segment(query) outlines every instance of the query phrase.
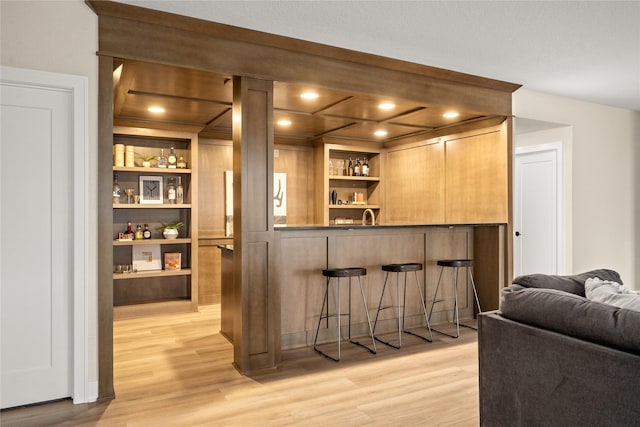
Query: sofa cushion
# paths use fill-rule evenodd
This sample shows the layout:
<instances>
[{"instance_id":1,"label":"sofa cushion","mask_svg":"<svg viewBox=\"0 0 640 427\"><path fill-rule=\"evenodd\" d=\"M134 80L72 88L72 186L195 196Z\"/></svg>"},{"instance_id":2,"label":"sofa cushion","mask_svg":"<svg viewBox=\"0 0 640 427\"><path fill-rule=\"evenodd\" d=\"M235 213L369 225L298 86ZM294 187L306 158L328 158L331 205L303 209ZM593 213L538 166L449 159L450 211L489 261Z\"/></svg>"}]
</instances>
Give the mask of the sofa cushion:
<instances>
[{"instance_id":1,"label":"sofa cushion","mask_svg":"<svg viewBox=\"0 0 640 427\"><path fill-rule=\"evenodd\" d=\"M561 276L557 275L537 274L524 275L515 278L512 283L528 288L538 288L555 289L571 293L585 297L584 283L589 278L597 277L601 279L616 282L622 284L622 280L616 271L605 269L598 269L575 275Z\"/></svg>"},{"instance_id":2,"label":"sofa cushion","mask_svg":"<svg viewBox=\"0 0 640 427\"><path fill-rule=\"evenodd\" d=\"M585 283L585 290L586 296L589 300L611 305L640 312L640 294L626 288L619 283L600 279L597 277L588 279Z\"/></svg>"},{"instance_id":3,"label":"sofa cushion","mask_svg":"<svg viewBox=\"0 0 640 427\"><path fill-rule=\"evenodd\" d=\"M589 300L584 297L554 289L547 289L527 288L519 290L504 288L500 305L500 311L503 316L512 320L564 334L577 338L640 355L640 312L620 308Z\"/></svg>"}]
</instances>

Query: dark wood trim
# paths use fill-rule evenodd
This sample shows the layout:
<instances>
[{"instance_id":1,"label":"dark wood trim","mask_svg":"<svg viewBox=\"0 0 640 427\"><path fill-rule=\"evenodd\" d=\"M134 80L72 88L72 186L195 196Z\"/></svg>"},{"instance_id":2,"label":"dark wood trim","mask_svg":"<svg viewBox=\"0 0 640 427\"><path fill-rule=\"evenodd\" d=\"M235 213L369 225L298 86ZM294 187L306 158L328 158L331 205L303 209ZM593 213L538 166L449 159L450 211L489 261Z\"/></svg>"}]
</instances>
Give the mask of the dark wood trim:
<instances>
[{"instance_id":1,"label":"dark wood trim","mask_svg":"<svg viewBox=\"0 0 640 427\"><path fill-rule=\"evenodd\" d=\"M113 260L112 231L113 218L112 199L110 195L112 191L113 173L112 163L113 151L113 58L105 57L99 57L99 90L98 121L98 258L98 339L98 399L102 400L114 398L113 375Z\"/></svg>"},{"instance_id":2,"label":"dark wood trim","mask_svg":"<svg viewBox=\"0 0 640 427\"><path fill-rule=\"evenodd\" d=\"M372 66L378 69L386 69L415 74L420 76L450 81L460 84L482 87L511 93L518 89L521 85L419 64L367 53L267 33L159 11L107 1L100 1L92 0L87 2L92 9L100 16L127 19L134 17L136 22L185 31L211 38L230 41L237 44L246 44L255 46L259 50L266 47L290 51L299 54L304 52L310 55L336 60Z\"/></svg>"}]
</instances>

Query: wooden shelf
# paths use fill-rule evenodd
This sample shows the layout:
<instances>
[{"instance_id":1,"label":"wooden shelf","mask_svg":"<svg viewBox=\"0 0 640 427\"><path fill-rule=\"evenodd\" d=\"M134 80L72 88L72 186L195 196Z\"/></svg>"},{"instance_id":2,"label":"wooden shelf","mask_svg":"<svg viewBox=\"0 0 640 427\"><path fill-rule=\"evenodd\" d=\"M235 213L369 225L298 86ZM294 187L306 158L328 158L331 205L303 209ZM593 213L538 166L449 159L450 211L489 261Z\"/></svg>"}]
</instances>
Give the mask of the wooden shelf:
<instances>
[{"instance_id":1,"label":"wooden shelf","mask_svg":"<svg viewBox=\"0 0 640 427\"><path fill-rule=\"evenodd\" d=\"M143 167L118 167L114 166L113 169L114 172L134 172L141 173L164 174L191 174L192 170L189 168L182 169L176 168L175 169L171 168Z\"/></svg>"},{"instance_id":2,"label":"wooden shelf","mask_svg":"<svg viewBox=\"0 0 640 427\"><path fill-rule=\"evenodd\" d=\"M341 205L329 205L329 209L380 209L380 205L359 204L346 204Z\"/></svg>"},{"instance_id":3,"label":"wooden shelf","mask_svg":"<svg viewBox=\"0 0 640 427\"><path fill-rule=\"evenodd\" d=\"M137 279L159 277L180 276L184 276L191 275L191 269L185 268L179 270L163 270L145 271L141 271L133 273L119 274L113 273L113 280L120 280Z\"/></svg>"},{"instance_id":4,"label":"wooden shelf","mask_svg":"<svg viewBox=\"0 0 640 427\"><path fill-rule=\"evenodd\" d=\"M377 177L367 176L355 176L331 175L333 176L329 176L329 179L333 181L356 181L375 182L379 182L381 178Z\"/></svg>"},{"instance_id":5,"label":"wooden shelf","mask_svg":"<svg viewBox=\"0 0 640 427\"><path fill-rule=\"evenodd\" d=\"M158 244L163 245L182 244L186 244L191 243L191 238L178 238L176 239L150 239L142 240L122 241L114 240L113 243L114 246L126 246L141 245Z\"/></svg>"},{"instance_id":6,"label":"wooden shelf","mask_svg":"<svg viewBox=\"0 0 640 427\"><path fill-rule=\"evenodd\" d=\"M193 206L190 204L133 204L121 203L119 204L113 204L113 209L188 209Z\"/></svg>"}]
</instances>

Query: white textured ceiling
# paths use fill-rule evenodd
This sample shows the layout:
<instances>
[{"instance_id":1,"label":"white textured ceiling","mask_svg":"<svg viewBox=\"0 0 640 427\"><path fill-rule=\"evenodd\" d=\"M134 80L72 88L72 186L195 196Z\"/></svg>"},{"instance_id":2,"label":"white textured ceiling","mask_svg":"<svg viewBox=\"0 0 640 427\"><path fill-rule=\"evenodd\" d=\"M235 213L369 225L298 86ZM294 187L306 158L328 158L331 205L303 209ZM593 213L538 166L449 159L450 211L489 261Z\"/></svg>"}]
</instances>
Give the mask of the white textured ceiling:
<instances>
[{"instance_id":1,"label":"white textured ceiling","mask_svg":"<svg viewBox=\"0 0 640 427\"><path fill-rule=\"evenodd\" d=\"M118 0L125 3L310 41L521 84L531 90L623 108L640 111L640 1L408 1L188 1Z\"/></svg>"}]
</instances>

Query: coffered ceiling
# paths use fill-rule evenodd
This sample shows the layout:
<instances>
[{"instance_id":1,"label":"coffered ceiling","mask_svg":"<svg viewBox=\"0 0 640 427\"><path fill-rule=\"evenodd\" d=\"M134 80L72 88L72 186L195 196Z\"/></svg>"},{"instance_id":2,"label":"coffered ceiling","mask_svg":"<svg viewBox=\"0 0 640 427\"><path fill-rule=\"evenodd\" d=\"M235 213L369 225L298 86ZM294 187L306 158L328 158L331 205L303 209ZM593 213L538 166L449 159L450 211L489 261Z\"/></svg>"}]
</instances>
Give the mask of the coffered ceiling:
<instances>
[{"instance_id":1,"label":"coffered ceiling","mask_svg":"<svg viewBox=\"0 0 640 427\"><path fill-rule=\"evenodd\" d=\"M382 144L411 136L426 135L434 131L460 124L494 117L477 112L456 110L454 106L444 106L421 104L396 98L354 93L298 83L274 82L274 135L276 143L304 143L322 137ZM232 76L159 64L135 61L117 62L114 72L114 125L149 126L164 128L183 128L198 132L201 137L231 139ZM310 91L317 93L317 99L303 99L300 94ZM164 109L164 113L154 113L147 110L151 107L160 107ZM380 103L392 103L394 107L386 110L379 108ZM444 118L444 113L456 111L459 115L454 118ZM291 122L288 126L277 124L283 121ZM387 132L382 136L375 136L378 131Z\"/></svg>"}]
</instances>

